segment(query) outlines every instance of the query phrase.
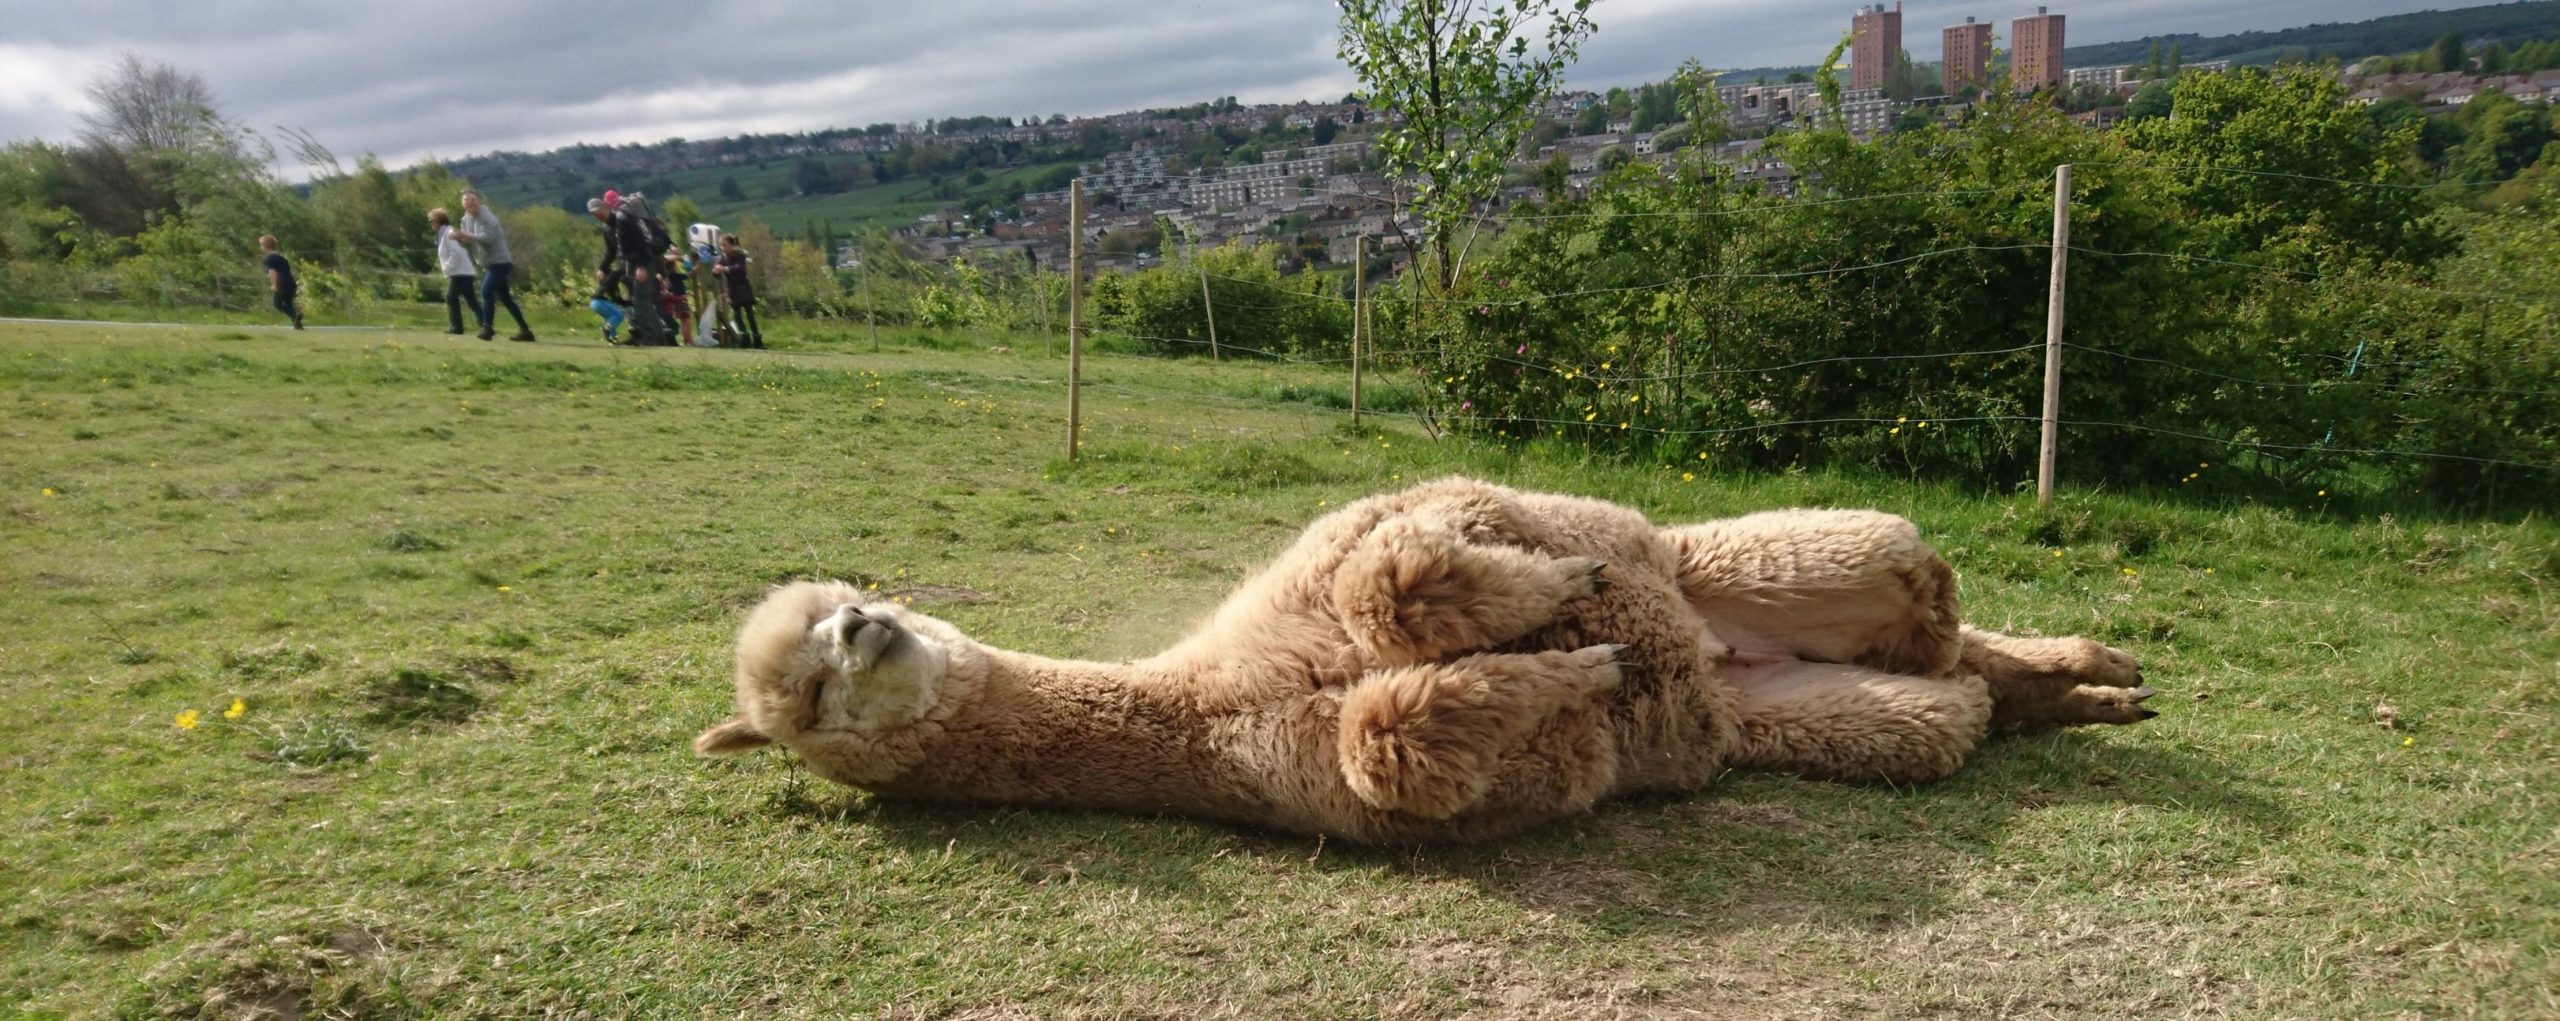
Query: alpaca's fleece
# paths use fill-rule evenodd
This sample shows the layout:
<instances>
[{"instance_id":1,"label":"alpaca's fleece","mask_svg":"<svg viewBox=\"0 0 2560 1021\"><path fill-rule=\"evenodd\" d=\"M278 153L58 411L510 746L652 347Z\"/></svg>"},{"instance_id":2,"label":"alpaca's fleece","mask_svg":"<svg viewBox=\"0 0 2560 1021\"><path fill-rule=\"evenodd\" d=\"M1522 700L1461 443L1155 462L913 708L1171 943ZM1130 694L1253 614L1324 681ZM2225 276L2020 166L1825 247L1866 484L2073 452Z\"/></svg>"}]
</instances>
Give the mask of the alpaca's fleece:
<instances>
[{"instance_id":1,"label":"alpaca's fleece","mask_svg":"<svg viewBox=\"0 0 2560 1021\"><path fill-rule=\"evenodd\" d=\"M943 623L831 583L778 588L741 629L735 683L740 714L696 740L705 755L784 743L825 777L892 796L1181 814L1373 841L1480 840L1574 813L1616 793L1690 790L1732 765L1776 769L1835 779L1917 781L1950 774L1990 729L2142 719L2132 659L2085 639L2018 639L1961 627L1952 571L1903 519L1870 512L1788 511L1661 530L1625 507L1453 478L1360 501L1316 522L1272 564L1239 587L1190 638L1147 660L1108 664L1052 660L983 646Z\"/></svg>"}]
</instances>

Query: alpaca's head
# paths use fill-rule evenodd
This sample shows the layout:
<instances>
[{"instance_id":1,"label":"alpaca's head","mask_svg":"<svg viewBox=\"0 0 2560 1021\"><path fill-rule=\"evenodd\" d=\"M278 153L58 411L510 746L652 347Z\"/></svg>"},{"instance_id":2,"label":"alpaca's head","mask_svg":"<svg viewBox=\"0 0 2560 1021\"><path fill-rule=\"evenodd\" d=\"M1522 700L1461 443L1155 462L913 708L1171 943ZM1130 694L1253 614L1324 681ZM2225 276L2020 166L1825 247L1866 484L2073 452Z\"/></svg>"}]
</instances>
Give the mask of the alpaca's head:
<instances>
[{"instance_id":1,"label":"alpaca's head","mask_svg":"<svg viewBox=\"0 0 2560 1021\"><path fill-rule=\"evenodd\" d=\"M735 684L739 715L700 734L694 748L704 755L734 754L777 742L792 748L828 774L845 773L850 781L889 764L864 762L882 752L881 743L924 719L942 692L954 645L966 641L946 624L890 603L864 603L860 592L847 584L801 582L778 588L751 614L739 635Z\"/></svg>"}]
</instances>

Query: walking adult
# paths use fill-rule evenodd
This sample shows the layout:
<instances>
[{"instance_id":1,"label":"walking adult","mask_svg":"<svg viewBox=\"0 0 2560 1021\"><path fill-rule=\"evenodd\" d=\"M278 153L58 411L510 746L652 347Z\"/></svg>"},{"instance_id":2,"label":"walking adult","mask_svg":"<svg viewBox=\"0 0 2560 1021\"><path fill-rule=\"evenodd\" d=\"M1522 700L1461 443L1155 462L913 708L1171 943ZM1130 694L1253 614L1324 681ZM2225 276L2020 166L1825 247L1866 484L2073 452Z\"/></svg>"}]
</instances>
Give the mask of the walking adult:
<instances>
[{"instance_id":1,"label":"walking adult","mask_svg":"<svg viewBox=\"0 0 2560 1021\"><path fill-rule=\"evenodd\" d=\"M631 331L629 342L637 346L675 344L674 327L659 308L658 261L667 247L662 225L652 229L652 220L644 210L631 208L618 192L607 190L600 199L588 202L589 212L604 226L604 249L597 271L600 288L612 280L628 287Z\"/></svg>"},{"instance_id":2,"label":"walking adult","mask_svg":"<svg viewBox=\"0 0 2560 1021\"><path fill-rule=\"evenodd\" d=\"M503 224L475 190L465 189L459 196L465 213L455 227L455 236L475 252L483 269L480 282L480 306L482 313L480 339L487 340L493 338L495 317L501 303L519 327L510 340L531 343L535 338L511 290L512 260Z\"/></svg>"}]
</instances>

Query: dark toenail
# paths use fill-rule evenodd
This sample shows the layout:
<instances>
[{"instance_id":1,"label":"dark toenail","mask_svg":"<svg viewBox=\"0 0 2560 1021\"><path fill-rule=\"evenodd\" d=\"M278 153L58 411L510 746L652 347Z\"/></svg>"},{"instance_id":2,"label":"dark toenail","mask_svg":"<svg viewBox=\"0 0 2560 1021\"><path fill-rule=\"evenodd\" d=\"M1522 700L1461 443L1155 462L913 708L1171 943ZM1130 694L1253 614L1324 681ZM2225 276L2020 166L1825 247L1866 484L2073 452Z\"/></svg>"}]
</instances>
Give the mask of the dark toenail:
<instances>
[{"instance_id":1,"label":"dark toenail","mask_svg":"<svg viewBox=\"0 0 2560 1021\"><path fill-rule=\"evenodd\" d=\"M2155 710L2145 709L2141 709L2137 711L2138 719L2145 720L2151 719L2158 716L2159 712Z\"/></svg>"},{"instance_id":2,"label":"dark toenail","mask_svg":"<svg viewBox=\"0 0 2560 1021\"><path fill-rule=\"evenodd\" d=\"M2141 687L2133 691L2130 697L2134 701L2141 701L2159 694L2156 690L2149 687Z\"/></svg>"}]
</instances>

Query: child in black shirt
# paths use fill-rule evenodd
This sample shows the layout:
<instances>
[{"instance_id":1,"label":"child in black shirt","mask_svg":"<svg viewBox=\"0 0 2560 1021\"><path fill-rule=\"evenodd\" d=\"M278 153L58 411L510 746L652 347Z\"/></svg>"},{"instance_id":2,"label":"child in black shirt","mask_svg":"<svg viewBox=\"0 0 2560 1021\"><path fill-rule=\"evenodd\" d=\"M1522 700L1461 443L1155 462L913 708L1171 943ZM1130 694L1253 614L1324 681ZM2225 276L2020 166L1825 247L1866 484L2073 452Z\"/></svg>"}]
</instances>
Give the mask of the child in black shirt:
<instances>
[{"instance_id":1,"label":"child in black shirt","mask_svg":"<svg viewBox=\"0 0 2560 1021\"><path fill-rule=\"evenodd\" d=\"M262 262L270 284L273 306L288 317L294 329L303 329L303 317L297 305L298 282L288 259L280 253L278 239L272 235L262 235L257 241L264 254Z\"/></svg>"}]
</instances>

